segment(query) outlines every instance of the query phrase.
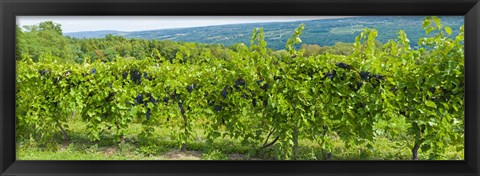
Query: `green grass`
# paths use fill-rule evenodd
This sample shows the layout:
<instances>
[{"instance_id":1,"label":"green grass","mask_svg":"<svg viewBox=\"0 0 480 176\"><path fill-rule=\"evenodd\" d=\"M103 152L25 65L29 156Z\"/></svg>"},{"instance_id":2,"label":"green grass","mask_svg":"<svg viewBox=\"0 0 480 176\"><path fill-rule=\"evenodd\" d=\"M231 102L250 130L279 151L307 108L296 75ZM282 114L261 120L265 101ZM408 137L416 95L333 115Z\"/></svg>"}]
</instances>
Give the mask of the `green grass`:
<instances>
[{"instance_id":1,"label":"green grass","mask_svg":"<svg viewBox=\"0 0 480 176\"><path fill-rule=\"evenodd\" d=\"M88 139L86 133L86 127L77 116L70 124L68 132L70 138L70 142L64 142L59 134L53 142L48 145L39 145L34 140L20 139L17 142L17 159L22 160L260 160L277 160L277 153L283 153L280 147L276 144L266 149L252 149L251 147L242 145L240 141L228 137L220 138L214 142L212 146L208 146L204 141L203 131L200 127L194 128L192 134L196 140L187 143L187 151L179 151L180 144L172 138L171 130L166 130L161 127L156 127L153 138L149 139L139 138L138 135L142 129L142 124L132 124L126 130L125 143L116 143L112 134L107 133L102 136L102 140L93 142ZM382 122L375 125L379 130L389 125L393 128L398 128L400 135L394 136L396 142L383 135L381 130L378 131L372 147L368 148L366 144L361 144L351 147L347 147L345 141L340 140L334 133L330 135L332 147L330 160L409 160L411 157L411 146L407 145L409 138L400 134L405 133L405 123L400 122L396 122L396 127L387 122ZM299 142L298 155L297 159L302 160L324 160L327 153L323 153L319 143L309 140L301 139ZM463 151L456 151L454 146L448 146L444 154L444 158L451 160L464 160ZM424 155L420 149L419 154L420 159L428 159L429 156Z\"/></svg>"}]
</instances>

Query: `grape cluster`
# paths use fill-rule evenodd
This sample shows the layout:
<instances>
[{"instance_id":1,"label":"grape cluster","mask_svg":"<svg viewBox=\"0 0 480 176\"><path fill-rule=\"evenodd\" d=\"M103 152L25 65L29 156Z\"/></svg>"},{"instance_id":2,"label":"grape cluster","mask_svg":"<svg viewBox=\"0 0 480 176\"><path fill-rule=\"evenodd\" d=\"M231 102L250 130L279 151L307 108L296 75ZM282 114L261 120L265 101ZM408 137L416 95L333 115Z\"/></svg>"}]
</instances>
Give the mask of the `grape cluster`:
<instances>
[{"instance_id":1,"label":"grape cluster","mask_svg":"<svg viewBox=\"0 0 480 176\"><path fill-rule=\"evenodd\" d=\"M146 116L146 120L149 120L151 113L151 109L149 108L147 108Z\"/></svg>"},{"instance_id":2,"label":"grape cluster","mask_svg":"<svg viewBox=\"0 0 480 176\"><path fill-rule=\"evenodd\" d=\"M362 71L359 73L361 78L365 81L370 82L372 78L376 80L376 83L371 82L372 86L375 88L380 84L378 83L382 80L385 80L385 77L383 75L377 74L373 74L367 71ZM396 91L396 89L395 90L391 90L392 92Z\"/></svg>"},{"instance_id":3,"label":"grape cluster","mask_svg":"<svg viewBox=\"0 0 480 176\"><path fill-rule=\"evenodd\" d=\"M344 69L350 70L352 67L349 65L342 62L339 62L335 64L336 66Z\"/></svg>"},{"instance_id":4,"label":"grape cluster","mask_svg":"<svg viewBox=\"0 0 480 176\"><path fill-rule=\"evenodd\" d=\"M150 103L151 102L152 103L156 103L156 100L151 93L146 94L148 95Z\"/></svg>"},{"instance_id":5,"label":"grape cluster","mask_svg":"<svg viewBox=\"0 0 480 176\"><path fill-rule=\"evenodd\" d=\"M193 90L197 88L197 83L193 83L193 84L186 87L187 91L191 93Z\"/></svg>"},{"instance_id":6,"label":"grape cluster","mask_svg":"<svg viewBox=\"0 0 480 176\"><path fill-rule=\"evenodd\" d=\"M360 74L360 76L363 80L368 81L369 81L371 73L367 71L361 71Z\"/></svg>"},{"instance_id":7,"label":"grape cluster","mask_svg":"<svg viewBox=\"0 0 480 176\"><path fill-rule=\"evenodd\" d=\"M142 82L141 77L142 77L139 71L137 70L133 70L130 72L131 76L131 80L137 84L141 84L141 80Z\"/></svg>"},{"instance_id":8,"label":"grape cluster","mask_svg":"<svg viewBox=\"0 0 480 176\"><path fill-rule=\"evenodd\" d=\"M246 83L246 81L242 78L238 78L235 82L234 88L235 87L237 89L241 88L239 86L245 87Z\"/></svg>"},{"instance_id":9,"label":"grape cluster","mask_svg":"<svg viewBox=\"0 0 480 176\"><path fill-rule=\"evenodd\" d=\"M227 98L228 94L227 89L225 86L224 88L221 92L221 94L223 98Z\"/></svg>"},{"instance_id":10,"label":"grape cluster","mask_svg":"<svg viewBox=\"0 0 480 176\"><path fill-rule=\"evenodd\" d=\"M53 79L53 83L56 84L60 79L61 78L57 77Z\"/></svg>"},{"instance_id":11,"label":"grape cluster","mask_svg":"<svg viewBox=\"0 0 480 176\"><path fill-rule=\"evenodd\" d=\"M210 100L208 100L209 107L210 106L212 106L216 103L214 101Z\"/></svg>"},{"instance_id":12,"label":"grape cluster","mask_svg":"<svg viewBox=\"0 0 480 176\"><path fill-rule=\"evenodd\" d=\"M92 68L94 69L91 69L90 73L92 74L96 74L96 68Z\"/></svg>"},{"instance_id":13,"label":"grape cluster","mask_svg":"<svg viewBox=\"0 0 480 176\"><path fill-rule=\"evenodd\" d=\"M336 72L334 69L332 72L328 72L324 74L324 78L328 78L332 79L336 76Z\"/></svg>"},{"instance_id":14,"label":"grape cluster","mask_svg":"<svg viewBox=\"0 0 480 176\"><path fill-rule=\"evenodd\" d=\"M143 102L143 98L142 94L138 94L134 100L136 104L142 104Z\"/></svg>"},{"instance_id":15,"label":"grape cluster","mask_svg":"<svg viewBox=\"0 0 480 176\"><path fill-rule=\"evenodd\" d=\"M223 108L223 107L219 105L215 105L214 108L215 111L218 112L224 109Z\"/></svg>"},{"instance_id":16,"label":"grape cluster","mask_svg":"<svg viewBox=\"0 0 480 176\"><path fill-rule=\"evenodd\" d=\"M374 74L371 76L377 80L377 81L381 80L385 80L384 76L379 74Z\"/></svg>"},{"instance_id":17,"label":"grape cluster","mask_svg":"<svg viewBox=\"0 0 480 176\"><path fill-rule=\"evenodd\" d=\"M269 86L268 83L264 83L260 88L264 90L265 92L267 90ZM264 80L265 79L261 79L256 81L258 85L261 85Z\"/></svg>"}]
</instances>

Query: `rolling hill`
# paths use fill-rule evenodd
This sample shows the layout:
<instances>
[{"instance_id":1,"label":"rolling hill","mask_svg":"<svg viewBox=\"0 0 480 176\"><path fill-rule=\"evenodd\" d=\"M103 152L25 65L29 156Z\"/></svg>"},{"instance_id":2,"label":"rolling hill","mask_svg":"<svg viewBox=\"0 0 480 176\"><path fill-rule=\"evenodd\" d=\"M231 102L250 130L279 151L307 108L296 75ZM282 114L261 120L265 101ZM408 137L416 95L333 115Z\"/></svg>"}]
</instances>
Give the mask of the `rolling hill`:
<instances>
[{"instance_id":1,"label":"rolling hill","mask_svg":"<svg viewBox=\"0 0 480 176\"><path fill-rule=\"evenodd\" d=\"M135 38L165 40L194 42L214 44L230 45L241 42L249 45L251 33L254 28L263 27L265 32L265 38L269 48L278 49L283 49L287 40L291 35L294 29L302 23L305 24L305 29L301 37L304 44L317 44L323 46L328 46L333 45L338 42L344 42L349 43L353 42L355 37L365 28L374 28L378 30L379 34L377 39L384 44L390 39L396 39L398 30L403 30L407 33L407 37L412 41L411 46L417 46L416 42L421 37L425 37L425 32L422 26L423 16L363 16L361 17L354 17L303 21L237 24L187 28L165 29L127 32L111 30L97 31L89 31L66 33L64 35L76 38L99 38L104 37L109 34L129 38ZM460 26L464 24L463 20L463 16L441 16L442 24L451 27L454 35L458 34Z\"/></svg>"}]
</instances>

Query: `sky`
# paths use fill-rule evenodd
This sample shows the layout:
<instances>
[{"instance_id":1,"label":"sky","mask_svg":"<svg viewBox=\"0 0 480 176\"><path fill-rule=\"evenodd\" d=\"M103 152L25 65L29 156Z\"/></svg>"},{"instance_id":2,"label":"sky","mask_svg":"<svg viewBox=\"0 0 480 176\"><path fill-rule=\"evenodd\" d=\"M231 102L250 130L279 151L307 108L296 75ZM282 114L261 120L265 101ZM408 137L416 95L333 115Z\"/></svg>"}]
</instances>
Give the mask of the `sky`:
<instances>
[{"instance_id":1,"label":"sky","mask_svg":"<svg viewBox=\"0 0 480 176\"><path fill-rule=\"evenodd\" d=\"M33 25L45 21L51 21L60 24L64 33L84 31L113 30L130 32L128 31L139 31L159 29L178 28L192 27L207 26L229 24L249 23L268 22L302 21L307 20L322 19L337 18L341 18L341 16L127 16L129 17L121 16L17 16L17 23L21 28L25 25Z\"/></svg>"}]
</instances>

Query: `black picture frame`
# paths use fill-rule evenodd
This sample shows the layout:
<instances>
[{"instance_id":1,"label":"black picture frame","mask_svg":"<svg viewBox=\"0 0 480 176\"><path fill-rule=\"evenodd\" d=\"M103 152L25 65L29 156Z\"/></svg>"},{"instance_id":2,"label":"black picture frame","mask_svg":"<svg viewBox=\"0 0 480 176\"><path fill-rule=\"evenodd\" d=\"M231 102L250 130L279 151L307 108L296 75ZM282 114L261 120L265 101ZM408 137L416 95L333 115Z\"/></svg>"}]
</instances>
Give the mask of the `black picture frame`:
<instances>
[{"instance_id":1,"label":"black picture frame","mask_svg":"<svg viewBox=\"0 0 480 176\"><path fill-rule=\"evenodd\" d=\"M0 141L0 176L27 175L306 175L333 175L337 176L350 175L366 176L375 175L433 175L437 176L444 175L478 176L480 172L480 141L479 130L480 124L478 119L479 111L479 93L480 43L480 5L479 0L228 0L96 0L0 0L1 29L0 36ZM465 157L465 161L16 161L15 142L15 33L16 16L93 15L250 15L433 15L465 15Z\"/></svg>"}]
</instances>

